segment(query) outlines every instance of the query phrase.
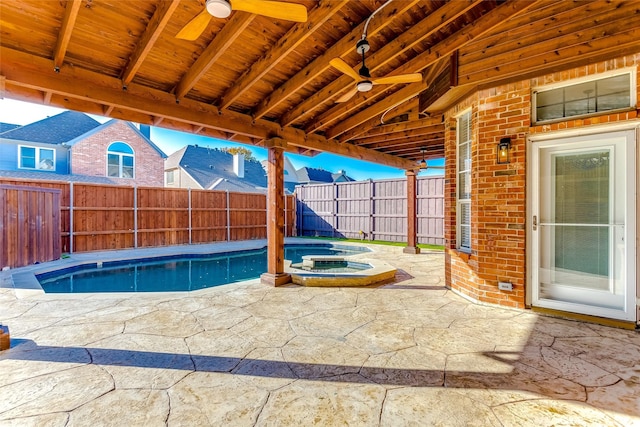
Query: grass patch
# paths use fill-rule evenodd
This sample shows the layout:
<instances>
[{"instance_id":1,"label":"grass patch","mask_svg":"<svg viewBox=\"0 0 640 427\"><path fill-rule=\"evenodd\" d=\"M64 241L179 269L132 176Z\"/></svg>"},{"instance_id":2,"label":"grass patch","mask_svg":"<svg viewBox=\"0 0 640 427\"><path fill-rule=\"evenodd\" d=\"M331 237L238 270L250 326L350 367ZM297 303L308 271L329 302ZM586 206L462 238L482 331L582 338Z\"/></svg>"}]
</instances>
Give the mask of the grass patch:
<instances>
[{"instance_id":1,"label":"grass patch","mask_svg":"<svg viewBox=\"0 0 640 427\"><path fill-rule=\"evenodd\" d=\"M390 246L405 247L407 243L401 242L397 242L383 241L377 240L371 241L358 239L340 238L322 237L302 236L298 237L304 238L331 241L351 242L358 243L376 244ZM435 250L444 250L444 245L422 244L418 244L417 246L422 249Z\"/></svg>"}]
</instances>

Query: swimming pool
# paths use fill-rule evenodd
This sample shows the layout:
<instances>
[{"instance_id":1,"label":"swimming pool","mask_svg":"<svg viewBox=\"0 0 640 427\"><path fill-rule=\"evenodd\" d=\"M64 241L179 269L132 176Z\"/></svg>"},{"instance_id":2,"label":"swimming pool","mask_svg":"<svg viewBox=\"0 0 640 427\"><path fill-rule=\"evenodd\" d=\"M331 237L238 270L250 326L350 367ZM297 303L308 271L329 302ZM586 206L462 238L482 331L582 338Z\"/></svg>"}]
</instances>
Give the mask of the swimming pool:
<instances>
[{"instance_id":1,"label":"swimming pool","mask_svg":"<svg viewBox=\"0 0 640 427\"><path fill-rule=\"evenodd\" d=\"M156 292L189 291L257 278L267 270L267 249L250 250L215 254L205 256L198 254L169 256L91 263L35 275L45 293L129 292ZM285 258L295 263L301 262L304 255L353 255L370 251L363 247L332 245L285 245Z\"/></svg>"}]
</instances>

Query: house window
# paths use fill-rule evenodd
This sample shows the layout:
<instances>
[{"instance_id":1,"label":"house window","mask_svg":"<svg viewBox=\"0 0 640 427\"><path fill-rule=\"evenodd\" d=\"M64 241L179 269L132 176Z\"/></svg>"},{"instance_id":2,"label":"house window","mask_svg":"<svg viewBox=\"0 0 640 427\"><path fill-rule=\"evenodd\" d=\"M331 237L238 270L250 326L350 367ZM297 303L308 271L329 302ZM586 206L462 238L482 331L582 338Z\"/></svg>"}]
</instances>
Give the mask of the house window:
<instances>
[{"instance_id":1,"label":"house window","mask_svg":"<svg viewBox=\"0 0 640 427\"><path fill-rule=\"evenodd\" d=\"M635 74L632 70L627 72L610 75L598 79L574 81L570 84L537 90L533 97L534 106L533 111L533 122L541 122L573 117L587 116L603 112L630 108L635 105L634 86Z\"/></svg>"},{"instance_id":2,"label":"house window","mask_svg":"<svg viewBox=\"0 0 640 427\"><path fill-rule=\"evenodd\" d=\"M134 153L132 148L128 144L121 142L115 142L108 147L107 160L107 174L109 177L128 178L134 178Z\"/></svg>"},{"instance_id":3,"label":"house window","mask_svg":"<svg viewBox=\"0 0 640 427\"><path fill-rule=\"evenodd\" d=\"M55 150L46 148L37 147L19 146L19 168L54 171L55 167Z\"/></svg>"},{"instance_id":4,"label":"house window","mask_svg":"<svg viewBox=\"0 0 640 427\"><path fill-rule=\"evenodd\" d=\"M171 185L174 184L174 170L169 170L171 171L167 171L165 175L166 175L166 183L167 185Z\"/></svg>"},{"instance_id":5,"label":"house window","mask_svg":"<svg viewBox=\"0 0 640 427\"><path fill-rule=\"evenodd\" d=\"M457 188L457 245L459 250L467 252L471 252L471 137L471 112L467 112L457 119Z\"/></svg>"}]
</instances>

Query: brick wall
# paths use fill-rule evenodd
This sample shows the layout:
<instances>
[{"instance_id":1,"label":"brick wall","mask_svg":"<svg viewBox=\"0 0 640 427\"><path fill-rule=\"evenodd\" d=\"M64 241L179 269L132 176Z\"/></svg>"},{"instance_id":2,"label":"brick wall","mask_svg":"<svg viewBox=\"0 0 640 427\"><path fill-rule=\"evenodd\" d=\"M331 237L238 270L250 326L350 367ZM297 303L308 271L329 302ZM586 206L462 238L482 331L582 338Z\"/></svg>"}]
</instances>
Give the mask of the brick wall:
<instances>
[{"instance_id":1,"label":"brick wall","mask_svg":"<svg viewBox=\"0 0 640 427\"><path fill-rule=\"evenodd\" d=\"M567 80L640 64L640 54L637 54L567 71L561 72L477 92L446 113L445 152L447 163L445 174L445 210L446 280L447 286L475 300L504 306L525 308L526 249L526 139L528 135L613 122L630 120L638 118L638 110L612 114L603 114L595 117L563 121L551 124L531 126L531 87ZM470 109L472 113L472 252L468 254L456 250L456 117ZM511 163L497 165L496 150L498 142L505 137L511 138ZM514 291L499 291L497 281L508 281L513 283Z\"/></svg>"},{"instance_id":2,"label":"brick wall","mask_svg":"<svg viewBox=\"0 0 640 427\"><path fill-rule=\"evenodd\" d=\"M111 178L120 185L155 186L164 187L164 160L158 152L126 122L120 121L114 121L109 125L74 145L71 150L71 173L95 176L107 176L107 149L110 144L117 141L125 142L131 146L134 151L134 179L122 178Z\"/></svg>"}]
</instances>

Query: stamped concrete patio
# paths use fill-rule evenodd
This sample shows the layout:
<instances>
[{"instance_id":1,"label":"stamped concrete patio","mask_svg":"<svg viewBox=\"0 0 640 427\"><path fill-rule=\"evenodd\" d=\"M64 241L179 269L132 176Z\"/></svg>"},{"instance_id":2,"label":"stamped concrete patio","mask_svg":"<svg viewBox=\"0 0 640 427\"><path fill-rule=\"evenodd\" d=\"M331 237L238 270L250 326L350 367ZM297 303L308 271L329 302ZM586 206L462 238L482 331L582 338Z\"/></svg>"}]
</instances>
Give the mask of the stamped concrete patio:
<instances>
[{"instance_id":1,"label":"stamped concrete patio","mask_svg":"<svg viewBox=\"0 0 640 427\"><path fill-rule=\"evenodd\" d=\"M37 294L16 296L8 271L0 275L0 321L11 329L12 349L0 353L0 425L30 426L127 426L184 425L189 426L318 425L391 426L414 425L468 426L569 425L619 426L640 425L640 333L544 316L529 312L475 305L444 288L443 253L403 254L401 248L372 245L375 257L389 261L399 268L395 283L369 288L343 288L267 287L254 280L188 293L144 294Z\"/></svg>"}]
</instances>

